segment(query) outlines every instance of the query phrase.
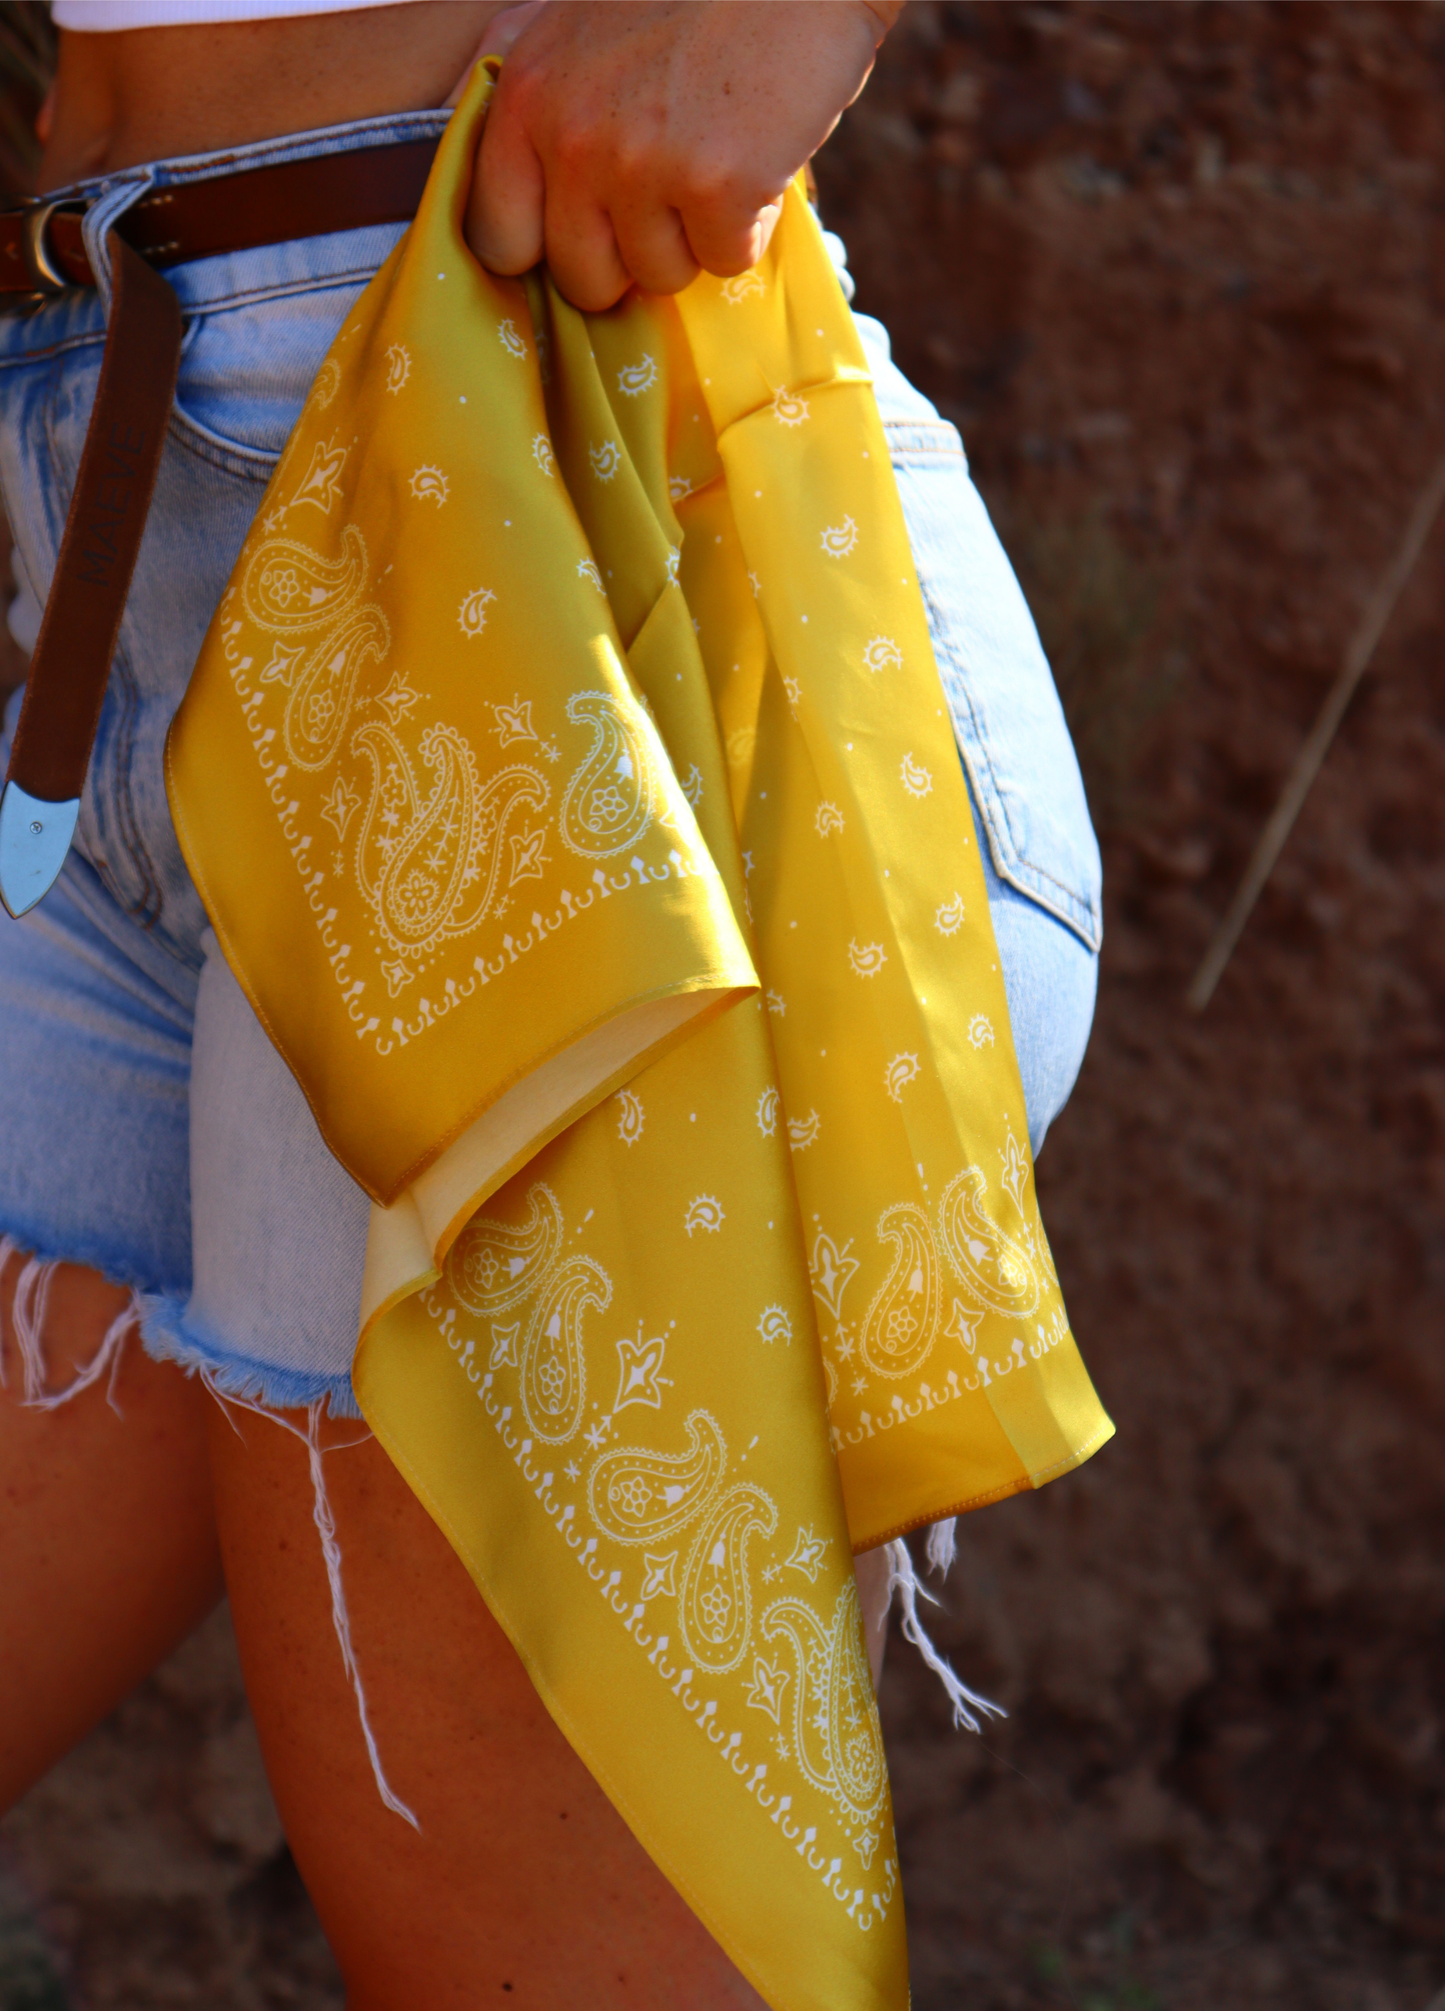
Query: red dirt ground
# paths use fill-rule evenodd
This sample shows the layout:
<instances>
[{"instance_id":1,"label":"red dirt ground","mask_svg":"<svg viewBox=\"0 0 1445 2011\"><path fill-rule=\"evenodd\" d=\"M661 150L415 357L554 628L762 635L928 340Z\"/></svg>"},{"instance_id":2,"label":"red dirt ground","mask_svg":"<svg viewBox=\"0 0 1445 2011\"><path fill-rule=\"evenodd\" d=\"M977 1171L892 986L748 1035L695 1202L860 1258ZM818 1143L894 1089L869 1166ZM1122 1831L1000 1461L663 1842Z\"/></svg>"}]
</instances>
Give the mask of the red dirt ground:
<instances>
[{"instance_id":1,"label":"red dirt ground","mask_svg":"<svg viewBox=\"0 0 1445 2011\"><path fill-rule=\"evenodd\" d=\"M883 1693L913 1939L916 2010L1445 2011L1445 1771L1440 1728L1445 1631L1445 933L1444 523L1432 538L1266 896L1206 1017L1190 1018L1181 995L1362 609L1445 442L1445 10L1437 5L915 5L818 166L825 216L848 240L864 306L890 321L902 363L962 427L977 477L1022 571L1067 695L1106 847L1107 931L1096 1033L1077 1092L1043 1154L1039 1183L1075 1326L1120 1436L1080 1474L969 1519L937 1629L964 1673L1013 1712L984 1742L950 1731L934 1684L897 1642ZM335 2007L340 1997L260 1784L223 1620L218 1620L16 1813L3 1833L17 1882L0 1890L0 2004L10 2011L86 2006Z\"/></svg>"}]
</instances>

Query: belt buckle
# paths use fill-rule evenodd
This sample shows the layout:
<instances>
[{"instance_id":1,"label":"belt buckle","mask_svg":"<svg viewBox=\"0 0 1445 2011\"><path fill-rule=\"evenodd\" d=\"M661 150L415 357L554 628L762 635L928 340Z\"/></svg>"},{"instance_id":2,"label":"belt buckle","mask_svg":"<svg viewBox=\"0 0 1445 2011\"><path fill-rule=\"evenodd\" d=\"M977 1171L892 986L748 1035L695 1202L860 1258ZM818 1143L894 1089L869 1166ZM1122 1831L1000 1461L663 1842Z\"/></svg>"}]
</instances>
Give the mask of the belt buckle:
<instances>
[{"instance_id":1,"label":"belt buckle","mask_svg":"<svg viewBox=\"0 0 1445 2011\"><path fill-rule=\"evenodd\" d=\"M48 232L51 219L58 210L75 208L75 204L57 200L36 200L24 213L22 229L22 251L27 274L35 293L44 297L52 297L72 289L74 283L55 263L48 244Z\"/></svg>"}]
</instances>

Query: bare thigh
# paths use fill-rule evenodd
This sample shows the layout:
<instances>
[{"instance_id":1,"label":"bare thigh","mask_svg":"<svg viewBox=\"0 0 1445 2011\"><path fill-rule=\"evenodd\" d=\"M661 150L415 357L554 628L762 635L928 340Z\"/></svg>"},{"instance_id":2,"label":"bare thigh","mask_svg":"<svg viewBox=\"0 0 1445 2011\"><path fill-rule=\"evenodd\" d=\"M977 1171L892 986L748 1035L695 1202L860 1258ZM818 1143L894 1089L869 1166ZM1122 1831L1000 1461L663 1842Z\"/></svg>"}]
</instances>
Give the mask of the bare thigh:
<instances>
[{"instance_id":1,"label":"bare thigh","mask_svg":"<svg viewBox=\"0 0 1445 2011\"><path fill-rule=\"evenodd\" d=\"M104 1377L53 1412L24 1407L12 1312L21 1260L13 1258L0 1276L0 1353L5 1387L0 1389L0 1810L10 1805L191 1631L222 1593L220 1558L213 1519L205 1418L211 1399L176 1368L149 1360L134 1334L126 1341L115 1380L116 1415ZM64 1387L91 1360L127 1295L88 1270L65 1266L55 1274L43 1335L50 1388Z\"/></svg>"},{"instance_id":2,"label":"bare thigh","mask_svg":"<svg viewBox=\"0 0 1445 2011\"><path fill-rule=\"evenodd\" d=\"M547 1715L523 1667L452 1550L374 1441L329 1453L324 1466L341 1549L354 1647L387 1780L420 1820L419 1834L380 1802L337 1647L304 1445L269 1421L237 1411L238 1437L218 1410L211 1427L215 1496L227 1579L249 1697L288 1839L348 1984L348 2011L454 2011L506 2001L540 2011L760 2008L757 1996L647 1857Z\"/></svg>"},{"instance_id":3,"label":"bare thigh","mask_svg":"<svg viewBox=\"0 0 1445 2011\"><path fill-rule=\"evenodd\" d=\"M546 1714L521 1664L443 1537L373 1441L326 1458L356 1650L387 1775L422 1823L420 1836L380 1803L336 1639L304 1445L254 1413L222 1411L200 1384L125 1343L111 1409L104 1377L53 1412L24 1408L11 1311L19 1260L0 1277L0 1708L0 1809L11 1804L191 1631L220 1595L222 1555L252 1706L288 1837L348 1982L348 2011L440 2011L510 1998L540 2011L686 2005L689 2011L756 2011L760 2000L646 1856ZM61 1388L90 1362L126 1295L88 1271L63 1266L54 1281L45 1335L50 1387ZM863 1559L865 1606L878 1603Z\"/></svg>"}]
</instances>

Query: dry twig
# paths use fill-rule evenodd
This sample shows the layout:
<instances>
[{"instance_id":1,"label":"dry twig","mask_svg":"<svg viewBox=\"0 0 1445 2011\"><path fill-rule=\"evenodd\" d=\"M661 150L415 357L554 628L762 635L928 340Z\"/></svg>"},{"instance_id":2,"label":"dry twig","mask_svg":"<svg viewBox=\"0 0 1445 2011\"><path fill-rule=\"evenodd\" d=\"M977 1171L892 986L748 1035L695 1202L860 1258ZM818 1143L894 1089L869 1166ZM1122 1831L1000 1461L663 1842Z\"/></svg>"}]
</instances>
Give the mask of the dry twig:
<instances>
[{"instance_id":1,"label":"dry twig","mask_svg":"<svg viewBox=\"0 0 1445 2011\"><path fill-rule=\"evenodd\" d=\"M1262 833L1234 899L1214 935L1186 995L1189 1008L1198 1015L1206 1008L1296 821L1356 689L1365 672L1445 498L1445 461L1442 457L1416 504L1399 548L1371 598L1336 679L1292 769L1281 796Z\"/></svg>"}]
</instances>

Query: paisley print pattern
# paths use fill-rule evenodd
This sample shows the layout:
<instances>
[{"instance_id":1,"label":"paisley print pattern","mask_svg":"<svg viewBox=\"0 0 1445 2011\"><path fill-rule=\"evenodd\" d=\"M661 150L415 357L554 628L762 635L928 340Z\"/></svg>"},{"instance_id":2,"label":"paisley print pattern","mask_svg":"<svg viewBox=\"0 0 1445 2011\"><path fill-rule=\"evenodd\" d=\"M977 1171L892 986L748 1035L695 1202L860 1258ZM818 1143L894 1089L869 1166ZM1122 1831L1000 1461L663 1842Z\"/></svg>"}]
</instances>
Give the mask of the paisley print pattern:
<instances>
[{"instance_id":1,"label":"paisley print pattern","mask_svg":"<svg viewBox=\"0 0 1445 2011\"><path fill-rule=\"evenodd\" d=\"M656 787L651 762L636 721L619 701L604 693L582 692L568 699L567 716L572 723L591 727L592 741L586 756L567 783L558 821L563 842L574 852L589 858L610 857L637 843L653 820Z\"/></svg>"},{"instance_id":2,"label":"paisley print pattern","mask_svg":"<svg viewBox=\"0 0 1445 2011\"><path fill-rule=\"evenodd\" d=\"M582 1317L585 1309L605 1310L612 1298L611 1282L594 1259L576 1255L566 1260L547 1280L545 1291L540 1295L529 1328L522 1367L521 1388L524 1415L535 1436L548 1443L567 1443L581 1425L586 1389L585 1353L582 1342Z\"/></svg>"},{"instance_id":3,"label":"paisley print pattern","mask_svg":"<svg viewBox=\"0 0 1445 2011\"><path fill-rule=\"evenodd\" d=\"M495 905L505 858L504 843L520 812L542 810L551 792L544 778L525 765L501 769L479 784L472 747L452 729L437 725L422 734L416 752L435 780L424 796L413 764L397 733L383 721L370 721L358 728L352 744L372 770L369 799L361 821L356 856L357 878L386 941L405 955L431 947L444 937L470 933Z\"/></svg>"},{"instance_id":4,"label":"paisley print pattern","mask_svg":"<svg viewBox=\"0 0 1445 2011\"><path fill-rule=\"evenodd\" d=\"M588 1506L599 1528L618 1542L659 1544L683 1531L715 1495L726 1467L727 1455L721 1431L712 1417L699 1409L683 1420L689 1448L680 1454L623 1448L603 1455L593 1466L588 1481Z\"/></svg>"},{"instance_id":5,"label":"paisley print pattern","mask_svg":"<svg viewBox=\"0 0 1445 2011\"><path fill-rule=\"evenodd\" d=\"M866 1834L880 1819L886 1787L886 1766L864 1645L856 1586L850 1580L838 1592L830 1620L825 1622L810 1604L790 1597L773 1602L767 1609L760 1628L765 1641L786 1641L794 1659L793 1727L798 1764L815 1786L842 1804L850 1819Z\"/></svg>"},{"instance_id":6,"label":"paisley print pattern","mask_svg":"<svg viewBox=\"0 0 1445 2011\"><path fill-rule=\"evenodd\" d=\"M723 1675L736 1668L747 1651L751 1630L751 1587L747 1556L748 1541L755 1533L765 1537L774 1534L778 1520L776 1504L761 1488L745 1482L730 1488L710 1509L692 1545L686 1569L679 1612L681 1637L690 1660L710 1674Z\"/></svg>"},{"instance_id":7,"label":"paisley print pattern","mask_svg":"<svg viewBox=\"0 0 1445 2011\"><path fill-rule=\"evenodd\" d=\"M556 1197L546 1185L536 1184L527 1191L528 1220L519 1226L481 1214L474 1215L452 1244L446 1263L446 1283L459 1302L469 1313L490 1317L506 1313L531 1296L549 1272L564 1240L562 1214Z\"/></svg>"},{"instance_id":8,"label":"paisley print pattern","mask_svg":"<svg viewBox=\"0 0 1445 2011\"><path fill-rule=\"evenodd\" d=\"M886 1210L878 1223L878 1241L892 1247L893 1257L888 1275L878 1289L863 1324L862 1357L874 1372L895 1380L916 1371L931 1350L938 1331L939 1269L932 1228L925 1210L915 1204L899 1203Z\"/></svg>"},{"instance_id":9,"label":"paisley print pattern","mask_svg":"<svg viewBox=\"0 0 1445 2011\"><path fill-rule=\"evenodd\" d=\"M379 606L366 600L368 562L364 538L353 524L343 530L341 556L330 562L293 538L277 537L264 541L251 557L242 577L242 598L246 611L260 633L283 639L261 674L263 681L280 681L287 689L282 735L288 760L302 770L319 771L333 759L352 715L360 676L366 664L379 665L388 654L391 630Z\"/></svg>"},{"instance_id":10,"label":"paisley print pattern","mask_svg":"<svg viewBox=\"0 0 1445 2011\"><path fill-rule=\"evenodd\" d=\"M1038 1275L1027 1252L998 1226L984 1206L988 1188L981 1169L967 1167L952 1179L944 1194L939 1209L940 1240L950 1265L966 1292L986 1309L1017 1319L1031 1318L1038 1311L1040 1292Z\"/></svg>"}]
</instances>

